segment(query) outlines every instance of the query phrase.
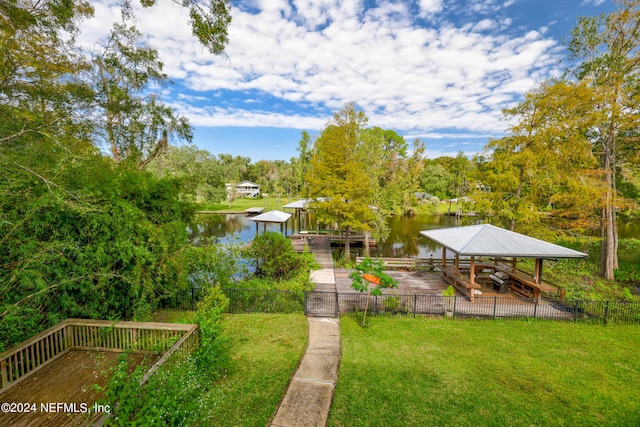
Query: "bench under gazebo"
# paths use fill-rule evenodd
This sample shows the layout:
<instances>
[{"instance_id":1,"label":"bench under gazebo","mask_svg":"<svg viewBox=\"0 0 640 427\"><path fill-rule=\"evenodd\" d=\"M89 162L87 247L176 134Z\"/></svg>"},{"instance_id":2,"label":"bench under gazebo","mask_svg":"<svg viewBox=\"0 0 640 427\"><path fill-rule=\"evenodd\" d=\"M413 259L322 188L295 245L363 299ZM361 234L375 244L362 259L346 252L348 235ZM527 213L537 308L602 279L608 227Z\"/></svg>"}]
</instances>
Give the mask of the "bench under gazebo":
<instances>
[{"instance_id":1,"label":"bench under gazebo","mask_svg":"<svg viewBox=\"0 0 640 427\"><path fill-rule=\"evenodd\" d=\"M510 290L525 297L539 299L542 293L549 293L557 291L556 287L542 281L543 259L574 258L581 258L589 256L580 252L488 224L419 231L421 235L442 246L442 279L472 300L481 293L482 286L490 283L498 285L508 284ZM535 271L533 276L517 270L517 258L535 258ZM455 254L453 265L447 265L447 249ZM461 265L460 256L469 257L468 265ZM499 264L498 259L511 259L510 265ZM480 261L481 258L489 258L490 262Z\"/></svg>"}]
</instances>

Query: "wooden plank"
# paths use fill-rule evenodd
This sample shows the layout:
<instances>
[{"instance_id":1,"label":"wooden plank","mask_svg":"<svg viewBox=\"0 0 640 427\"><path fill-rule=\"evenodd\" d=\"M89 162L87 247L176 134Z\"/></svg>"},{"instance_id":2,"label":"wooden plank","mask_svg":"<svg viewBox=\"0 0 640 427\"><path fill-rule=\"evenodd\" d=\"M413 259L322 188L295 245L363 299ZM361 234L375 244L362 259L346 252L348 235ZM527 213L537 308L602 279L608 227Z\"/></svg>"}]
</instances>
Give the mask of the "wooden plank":
<instances>
[{"instance_id":1,"label":"wooden plank","mask_svg":"<svg viewBox=\"0 0 640 427\"><path fill-rule=\"evenodd\" d=\"M103 397L92 385L97 384L102 387L107 384L109 368L118 364L119 354L81 351L68 351L40 371L38 375L29 377L24 382L1 394L2 402L25 402L37 404L38 413L14 413L0 414L0 425L37 425L62 426L93 425L92 419L87 414L66 412L62 411L48 413L40 410L42 404L46 405L51 402L72 403L79 404L84 403L91 407L99 399ZM140 364L149 366L157 360L157 356L151 355L131 354L129 359L131 369Z\"/></svg>"},{"instance_id":2,"label":"wooden plank","mask_svg":"<svg viewBox=\"0 0 640 427\"><path fill-rule=\"evenodd\" d=\"M8 350L0 355L0 361L2 368L2 382L0 392L7 390L68 351L72 347L77 347L91 349L106 349L116 352L122 352L127 348L132 348L138 353L165 351L176 341L193 332L197 325L187 324L171 324L151 322L119 322L76 319L68 319ZM147 343L137 345L131 337L142 333L146 338Z\"/></svg>"},{"instance_id":3,"label":"wooden plank","mask_svg":"<svg viewBox=\"0 0 640 427\"><path fill-rule=\"evenodd\" d=\"M534 279L530 276L522 272L518 271L513 271L507 268L500 267L496 267L496 271L500 271L510 276L511 278L523 283L532 288L534 288L544 292L554 292L558 290L558 288L552 285L545 283L536 283Z\"/></svg>"}]
</instances>

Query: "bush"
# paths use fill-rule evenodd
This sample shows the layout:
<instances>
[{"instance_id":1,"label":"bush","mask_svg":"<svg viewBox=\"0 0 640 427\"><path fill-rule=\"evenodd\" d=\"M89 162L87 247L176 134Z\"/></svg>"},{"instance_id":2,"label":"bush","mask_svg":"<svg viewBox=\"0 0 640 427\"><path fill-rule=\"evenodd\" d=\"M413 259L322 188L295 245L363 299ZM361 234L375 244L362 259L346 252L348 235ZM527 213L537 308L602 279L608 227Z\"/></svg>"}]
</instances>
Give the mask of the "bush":
<instances>
[{"instance_id":1,"label":"bush","mask_svg":"<svg viewBox=\"0 0 640 427\"><path fill-rule=\"evenodd\" d=\"M313 257L308 253L299 254L294 250L290 240L285 237L281 234L276 232L264 232L263 234L256 236L252 242L250 247L243 252L244 257L250 260L256 268L256 276L264 278L278 280L284 280L291 279L300 273L307 273L314 266Z\"/></svg>"},{"instance_id":2,"label":"bush","mask_svg":"<svg viewBox=\"0 0 640 427\"><path fill-rule=\"evenodd\" d=\"M79 157L69 164L61 163L56 174L56 185L48 184L3 159L0 154L0 168L11 177L0 186L0 237L0 260L0 347L6 348L68 317L129 320L146 318L157 303L159 296L174 293L187 285L187 275L178 256L189 243L185 223L190 213L190 206L178 201L178 189L174 181L157 179L148 174L114 164L112 160L98 156Z\"/></svg>"},{"instance_id":3,"label":"bush","mask_svg":"<svg viewBox=\"0 0 640 427\"><path fill-rule=\"evenodd\" d=\"M207 425L211 414L210 408L215 405L207 393L226 370L229 350L227 344L227 338L223 335L222 314L228 304L228 300L218 287L211 287L198 307L196 317L200 327L200 347L190 356L181 358L176 356L149 378L147 385L140 386L139 382L147 368L137 368L132 375L125 355L113 373L106 390L107 402L110 408L116 408L105 425L127 426L134 425Z\"/></svg>"}]
</instances>

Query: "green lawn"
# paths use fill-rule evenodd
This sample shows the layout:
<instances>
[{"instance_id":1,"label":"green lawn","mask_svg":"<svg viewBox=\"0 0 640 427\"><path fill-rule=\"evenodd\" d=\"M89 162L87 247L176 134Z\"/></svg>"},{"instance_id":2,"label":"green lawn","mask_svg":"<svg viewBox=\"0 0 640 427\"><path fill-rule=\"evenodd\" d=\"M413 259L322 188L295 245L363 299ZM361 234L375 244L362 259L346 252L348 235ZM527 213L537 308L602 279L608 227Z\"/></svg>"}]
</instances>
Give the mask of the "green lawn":
<instances>
[{"instance_id":1,"label":"green lawn","mask_svg":"<svg viewBox=\"0 0 640 427\"><path fill-rule=\"evenodd\" d=\"M262 426L267 424L285 393L289 382L306 348L308 328L306 318L302 315L281 315L252 314L248 315L228 315L225 320L225 328L232 340L232 369L227 377L214 386L213 392L217 398L217 406L212 409L216 423L211 425L230 426Z\"/></svg>"},{"instance_id":2,"label":"green lawn","mask_svg":"<svg viewBox=\"0 0 640 427\"><path fill-rule=\"evenodd\" d=\"M207 211L219 213L230 213L243 212L247 209L253 207L260 207L265 208L265 212L276 209L278 210L282 210L282 206L293 201L288 198L284 197L277 198L273 197L267 198L242 198L234 200L230 207L228 202L213 204L204 204L198 205L198 210L203 211Z\"/></svg>"},{"instance_id":3,"label":"green lawn","mask_svg":"<svg viewBox=\"0 0 640 427\"><path fill-rule=\"evenodd\" d=\"M248 315L226 315L224 319L225 332L231 341L230 355L231 367L225 378L217 382L207 396L202 397L212 403L211 409L214 420L213 424L207 421L207 425L231 426L262 426L266 425L284 395L289 382L306 348L308 329L306 318L302 315L284 315L250 314ZM171 310L163 310L155 313L153 320L175 322L194 321L193 313Z\"/></svg>"},{"instance_id":4,"label":"green lawn","mask_svg":"<svg viewBox=\"0 0 640 427\"><path fill-rule=\"evenodd\" d=\"M371 326L363 330L351 317L341 317L342 360L330 418L330 426L636 426L640 424L640 328L636 326L621 326L609 327L553 322L499 321L454 321L423 319L371 318Z\"/></svg>"}]
</instances>

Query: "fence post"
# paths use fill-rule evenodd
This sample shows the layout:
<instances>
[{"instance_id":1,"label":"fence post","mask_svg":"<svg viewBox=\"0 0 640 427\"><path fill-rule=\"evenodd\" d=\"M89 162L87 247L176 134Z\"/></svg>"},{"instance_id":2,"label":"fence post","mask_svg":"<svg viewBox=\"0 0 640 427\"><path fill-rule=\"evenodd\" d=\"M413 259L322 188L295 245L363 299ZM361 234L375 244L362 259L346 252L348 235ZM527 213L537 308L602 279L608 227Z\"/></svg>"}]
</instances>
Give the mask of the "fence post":
<instances>
[{"instance_id":1,"label":"fence post","mask_svg":"<svg viewBox=\"0 0 640 427\"><path fill-rule=\"evenodd\" d=\"M340 313L339 306L339 296L337 290L335 293L335 317L338 318L339 318Z\"/></svg>"},{"instance_id":2,"label":"fence post","mask_svg":"<svg viewBox=\"0 0 640 427\"><path fill-rule=\"evenodd\" d=\"M0 362L1 378L0 388L4 388L8 383L7 366L6 359L4 359Z\"/></svg>"},{"instance_id":3,"label":"fence post","mask_svg":"<svg viewBox=\"0 0 640 427\"><path fill-rule=\"evenodd\" d=\"M533 319L536 319L538 304L538 298L535 298L534 305L534 310Z\"/></svg>"},{"instance_id":4,"label":"fence post","mask_svg":"<svg viewBox=\"0 0 640 427\"><path fill-rule=\"evenodd\" d=\"M415 319L416 316L417 300L417 294L414 294L414 302L413 313Z\"/></svg>"},{"instance_id":5,"label":"fence post","mask_svg":"<svg viewBox=\"0 0 640 427\"><path fill-rule=\"evenodd\" d=\"M605 311L604 318L604 325L607 325L607 322L609 310L609 301L606 301Z\"/></svg>"},{"instance_id":6,"label":"fence post","mask_svg":"<svg viewBox=\"0 0 640 427\"><path fill-rule=\"evenodd\" d=\"M453 308L452 317L455 317L456 312L457 300L457 296L453 296L454 300ZM447 297L445 298L449 298L451 297Z\"/></svg>"},{"instance_id":7,"label":"fence post","mask_svg":"<svg viewBox=\"0 0 640 427\"><path fill-rule=\"evenodd\" d=\"M497 300L498 297L496 296L494 296L494 300L493 315L493 319L497 318L496 317Z\"/></svg>"},{"instance_id":8,"label":"fence post","mask_svg":"<svg viewBox=\"0 0 640 427\"><path fill-rule=\"evenodd\" d=\"M266 313L269 313L269 290L266 290L265 298L266 300L266 309L265 307Z\"/></svg>"},{"instance_id":9,"label":"fence post","mask_svg":"<svg viewBox=\"0 0 640 427\"><path fill-rule=\"evenodd\" d=\"M308 316L308 311L307 307L308 301L308 296L309 292L305 291L304 292L304 304L303 308L305 317L307 314Z\"/></svg>"}]
</instances>

